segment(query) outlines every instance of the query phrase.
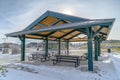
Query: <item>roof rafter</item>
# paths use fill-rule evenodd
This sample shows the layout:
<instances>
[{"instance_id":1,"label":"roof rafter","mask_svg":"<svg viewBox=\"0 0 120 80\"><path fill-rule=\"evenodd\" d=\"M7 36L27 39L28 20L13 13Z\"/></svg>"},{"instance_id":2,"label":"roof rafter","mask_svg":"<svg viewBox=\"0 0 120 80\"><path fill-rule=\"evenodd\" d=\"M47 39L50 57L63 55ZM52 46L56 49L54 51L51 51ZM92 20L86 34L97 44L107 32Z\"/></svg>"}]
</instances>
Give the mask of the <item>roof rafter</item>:
<instances>
[{"instance_id":1,"label":"roof rafter","mask_svg":"<svg viewBox=\"0 0 120 80\"><path fill-rule=\"evenodd\" d=\"M56 21L50 25L52 26L56 24L60 21L62 20L57 18L57 21Z\"/></svg>"},{"instance_id":2,"label":"roof rafter","mask_svg":"<svg viewBox=\"0 0 120 80\"><path fill-rule=\"evenodd\" d=\"M36 25L43 27L41 28L48 27L44 25L40 23L39 23Z\"/></svg>"},{"instance_id":3,"label":"roof rafter","mask_svg":"<svg viewBox=\"0 0 120 80\"><path fill-rule=\"evenodd\" d=\"M58 39L58 37L52 36L48 37L50 38L54 38Z\"/></svg>"},{"instance_id":4,"label":"roof rafter","mask_svg":"<svg viewBox=\"0 0 120 80\"><path fill-rule=\"evenodd\" d=\"M76 30L73 30L69 32L59 38L60 39L70 34Z\"/></svg>"},{"instance_id":5,"label":"roof rafter","mask_svg":"<svg viewBox=\"0 0 120 80\"><path fill-rule=\"evenodd\" d=\"M102 34L102 36L98 36L100 37L99 40L101 41L105 38Z\"/></svg>"},{"instance_id":6,"label":"roof rafter","mask_svg":"<svg viewBox=\"0 0 120 80\"><path fill-rule=\"evenodd\" d=\"M68 39L69 40L81 34L82 33L79 33L75 35Z\"/></svg>"},{"instance_id":7,"label":"roof rafter","mask_svg":"<svg viewBox=\"0 0 120 80\"><path fill-rule=\"evenodd\" d=\"M56 25L60 20L61 22L61 19L57 19L57 21L56 21L52 24L50 25L52 26ZM47 37L51 37L49 36L53 34L57 31L54 31L50 32L47 36Z\"/></svg>"},{"instance_id":8,"label":"roof rafter","mask_svg":"<svg viewBox=\"0 0 120 80\"><path fill-rule=\"evenodd\" d=\"M22 31L26 31L31 29L37 24L41 21L48 16L48 12L45 13L37 19L26 28Z\"/></svg>"},{"instance_id":9,"label":"roof rafter","mask_svg":"<svg viewBox=\"0 0 120 80\"><path fill-rule=\"evenodd\" d=\"M53 31L51 32L47 35L46 36L48 37L56 32L57 31Z\"/></svg>"},{"instance_id":10,"label":"roof rafter","mask_svg":"<svg viewBox=\"0 0 120 80\"><path fill-rule=\"evenodd\" d=\"M102 27L101 27L93 34L93 38L104 28Z\"/></svg>"},{"instance_id":11,"label":"roof rafter","mask_svg":"<svg viewBox=\"0 0 120 80\"><path fill-rule=\"evenodd\" d=\"M86 32L84 28L80 29L77 29L77 31L79 31L84 34L86 34Z\"/></svg>"},{"instance_id":12,"label":"roof rafter","mask_svg":"<svg viewBox=\"0 0 120 80\"><path fill-rule=\"evenodd\" d=\"M100 34L107 35L106 33L100 32L99 31Z\"/></svg>"},{"instance_id":13,"label":"roof rafter","mask_svg":"<svg viewBox=\"0 0 120 80\"><path fill-rule=\"evenodd\" d=\"M29 35L40 36L45 37L45 35L39 34L27 34Z\"/></svg>"}]
</instances>

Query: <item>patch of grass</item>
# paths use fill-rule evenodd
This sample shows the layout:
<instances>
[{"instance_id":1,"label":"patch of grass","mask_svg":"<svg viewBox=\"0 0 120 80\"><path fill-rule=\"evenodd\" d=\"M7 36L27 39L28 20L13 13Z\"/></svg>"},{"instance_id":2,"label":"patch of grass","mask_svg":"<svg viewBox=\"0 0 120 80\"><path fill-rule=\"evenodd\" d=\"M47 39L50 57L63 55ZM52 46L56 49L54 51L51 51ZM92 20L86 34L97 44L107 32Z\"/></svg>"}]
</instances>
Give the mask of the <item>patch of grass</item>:
<instances>
[{"instance_id":1,"label":"patch of grass","mask_svg":"<svg viewBox=\"0 0 120 80\"><path fill-rule=\"evenodd\" d=\"M120 51L120 48L116 48L116 51Z\"/></svg>"},{"instance_id":2,"label":"patch of grass","mask_svg":"<svg viewBox=\"0 0 120 80\"><path fill-rule=\"evenodd\" d=\"M4 76L5 78L7 71L8 73L8 71L5 66L0 66L0 72L1 76Z\"/></svg>"}]
</instances>

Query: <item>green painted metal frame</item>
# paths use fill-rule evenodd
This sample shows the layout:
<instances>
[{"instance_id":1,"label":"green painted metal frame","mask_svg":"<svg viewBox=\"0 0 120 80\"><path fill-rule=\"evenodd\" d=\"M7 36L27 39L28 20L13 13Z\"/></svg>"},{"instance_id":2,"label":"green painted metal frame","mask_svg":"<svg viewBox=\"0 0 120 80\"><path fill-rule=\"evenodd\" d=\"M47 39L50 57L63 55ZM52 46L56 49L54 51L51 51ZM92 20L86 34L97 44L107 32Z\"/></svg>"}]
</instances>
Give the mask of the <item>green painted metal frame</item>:
<instances>
[{"instance_id":1,"label":"green painted metal frame","mask_svg":"<svg viewBox=\"0 0 120 80\"><path fill-rule=\"evenodd\" d=\"M50 25L52 26L56 24L60 21L62 20L57 18L57 21L56 21Z\"/></svg>"},{"instance_id":2,"label":"green painted metal frame","mask_svg":"<svg viewBox=\"0 0 120 80\"><path fill-rule=\"evenodd\" d=\"M50 37L50 35L54 34L56 31L53 31L49 33L46 37Z\"/></svg>"},{"instance_id":3,"label":"green painted metal frame","mask_svg":"<svg viewBox=\"0 0 120 80\"><path fill-rule=\"evenodd\" d=\"M106 38L108 38L108 34L109 35L112 28L113 24L115 20L115 17L113 21L108 27L109 27L109 30Z\"/></svg>"},{"instance_id":4,"label":"green painted metal frame","mask_svg":"<svg viewBox=\"0 0 120 80\"><path fill-rule=\"evenodd\" d=\"M35 39L39 40L43 40L44 38L33 38ZM29 37L28 37L25 37L29 39L34 39Z\"/></svg>"},{"instance_id":5,"label":"green painted metal frame","mask_svg":"<svg viewBox=\"0 0 120 80\"><path fill-rule=\"evenodd\" d=\"M47 37L51 37L49 36L53 34L57 31L53 31L51 32L47 35L45 36ZM61 20L59 18L57 21L50 25L52 26L56 24Z\"/></svg>"},{"instance_id":6,"label":"green painted metal frame","mask_svg":"<svg viewBox=\"0 0 120 80\"><path fill-rule=\"evenodd\" d=\"M21 61L25 61L25 35L21 36L19 36L19 38L21 41Z\"/></svg>"},{"instance_id":7,"label":"green painted metal frame","mask_svg":"<svg viewBox=\"0 0 120 80\"><path fill-rule=\"evenodd\" d=\"M92 53L93 55L93 51L92 48L93 50L92 39L92 31L91 27L87 28L86 28L88 39L88 69L89 71L93 71L93 58Z\"/></svg>"},{"instance_id":8,"label":"green painted metal frame","mask_svg":"<svg viewBox=\"0 0 120 80\"><path fill-rule=\"evenodd\" d=\"M93 34L93 38L104 28L102 27L101 27Z\"/></svg>"},{"instance_id":9,"label":"green painted metal frame","mask_svg":"<svg viewBox=\"0 0 120 80\"><path fill-rule=\"evenodd\" d=\"M46 36L49 37L47 36L52 37L53 37L57 39L61 39L62 38L75 31L76 30L73 30L69 32L59 38L58 38L54 36L49 36L55 33L57 31L52 31L51 33ZM57 20L57 21L50 25L52 26L56 24L60 21L62 20L60 19Z\"/></svg>"},{"instance_id":10,"label":"green painted metal frame","mask_svg":"<svg viewBox=\"0 0 120 80\"><path fill-rule=\"evenodd\" d=\"M69 40L67 40L66 43L67 51L67 55L69 55Z\"/></svg>"},{"instance_id":11,"label":"green painted metal frame","mask_svg":"<svg viewBox=\"0 0 120 80\"><path fill-rule=\"evenodd\" d=\"M86 30L82 28L83 29L76 29L76 30L81 32L82 33L87 35L87 34Z\"/></svg>"},{"instance_id":12,"label":"green painted metal frame","mask_svg":"<svg viewBox=\"0 0 120 80\"><path fill-rule=\"evenodd\" d=\"M58 40L58 55L62 54L61 53L61 42L59 38Z\"/></svg>"},{"instance_id":13,"label":"green painted metal frame","mask_svg":"<svg viewBox=\"0 0 120 80\"><path fill-rule=\"evenodd\" d=\"M51 26L47 28L44 28L36 30L22 31L17 32L8 34L5 35L8 36L13 36L17 35L15 36L29 34L39 32L53 31L63 30L70 29L74 29L87 28L90 26L102 25L107 24L108 25L113 22L114 19L111 19L107 21L102 22L104 21L96 22L91 21L91 24L88 20L88 23L84 23L82 24L78 22L64 25L60 25L56 27L55 26ZM54 28L53 29L53 27L54 27Z\"/></svg>"},{"instance_id":14,"label":"green painted metal frame","mask_svg":"<svg viewBox=\"0 0 120 80\"><path fill-rule=\"evenodd\" d=\"M58 20L51 24L51 26L52 26L56 25L60 20L61 22L61 19L58 19ZM53 31L49 33L46 37L50 37L50 35L54 34L56 31Z\"/></svg>"},{"instance_id":15,"label":"green painted metal frame","mask_svg":"<svg viewBox=\"0 0 120 80\"><path fill-rule=\"evenodd\" d=\"M46 57L48 56L48 39L49 38L45 37L45 59L46 61Z\"/></svg>"},{"instance_id":16,"label":"green painted metal frame","mask_svg":"<svg viewBox=\"0 0 120 80\"><path fill-rule=\"evenodd\" d=\"M42 27L43 28L48 27L43 24L38 23L37 25Z\"/></svg>"},{"instance_id":17,"label":"green painted metal frame","mask_svg":"<svg viewBox=\"0 0 120 80\"><path fill-rule=\"evenodd\" d=\"M51 33L46 36L48 37L44 36L45 38L45 52L47 57L48 51L48 38L50 35L55 33L56 31L69 29L73 29L77 31L77 29L80 30L85 34L87 34L88 38L88 69L89 71L93 71L93 61L92 52L93 54L92 49L92 39L93 33L91 27L92 26L97 26L95 25L103 26L107 26L112 25L115 19L110 19L110 21L105 20L101 20L100 24L99 21L95 22L90 22L92 23L88 22L92 20L78 17L76 17L64 14L54 12L50 11L48 11L45 13L31 24L26 28L22 31L17 32L9 34L6 34L6 36L10 36L17 37L18 35L21 37L19 37L21 41L22 45L21 43L21 61L24 61L25 59L25 34L30 34L40 32L51 31ZM47 17L49 16L56 17L58 20L54 23L48 28L44 28L37 30L29 30L31 29L36 25L38 24L39 25L38 23ZM54 27L54 24L55 24L60 20L58 19L63 20L67 20L71 22L75 22L77 23L72 23L72 25L70 24L62 25L61 27L61 25L57 27ZM58 53L60 56L61 44L60 39L58 37ZM98 43L97 48L98 48L97 51L99 56L100 54L100 40L97 40L97 45ZM81 25L80 21L89 21L87 22L89 23L85 22L87 24L82 23ZM82 28L86 28L87 29L82 31ZM101 22L104 21L106 22ZM53 27L55 28L50 28ZM97 34L96 32L95 35ZM95 21L94 19L93 21ZM42 27L44 27L43 25ZM110 28L111 30L111 27ZM14 34L16 35L13 35Z\"/></svg>"},{"instance_id":18,"label":"green painted metal frame","mask_svg":"<svg viewBox=\"0 0 120 80\"><path fill-rule=\"evenodd\" d=\"M37 36L40 37L38 36L44 37L47 35L37 34L29 34L32 35Z\"/></svg>"},{"instance_id":19,"label":"green painted metal frame","mask_svg":"<svg viewBox=\"0 0 120 80\"><path fill-rule=\"evenodd\" d=\"M47 35L43 35L39 34L39 36L46 37L48 37L56 32L57 31L53 31L51 32ZM59 19L52 24L50 25L52 26L56 24L61 20ZM41 28L48 27L44 25L39 23L39 24L36 25L43 27ZM36 35L38 35L37 33Z\"/></svg>"},{"instance_id":20,"label":"green painted metal frame","mask_svg":"<svg viewBox=\"0 0 120 80\"><path fill-rule=\"evenodd\" d=\"M94 39L94 48L95 60L98 61L98 40L96 36Z\"/></svg>"},{"instance_id":21,"label":"green painted metal frame","mask_svg":"<svg viewBox=\"0 0 120 80\"><path fill-rule=\"evenodd\" d=\"M70 34L76 30L73 30L69 32L59 38L60 39Z\"/></svg>"},{"instance_id":22,"label":"green painted metal frame","mask_svg":"<svg viewBox=\"0 0 120 80\"><path fill-rule=\"evenodd\" d=\"M62 39L62 37L65 41L64 37L74 32L75 31L76 31L76 29L71 31L67 33L59 38L57 39ZM79 33L77 34L72 37L66 40L69 40L79 35L80 34L82 33Z\"/></svg>"},{"instance_id":23,"label":"green painted metal frame","mask_svg":"<svg viewBox=\"0 0 120 80\"><path fill-rule=\"evenodd\" d=\"M107 35L106 33L100 32L99 31L100 34Z\"/></svg>"},{"instance_id":24,"label":"green painted metal frame","mask_svg":"<svg viewBox=\"0 0 120 80\"><path fill-rule=\"evenodd\" d=\"M98 40L98 56L100 56L101 52L101 42L102 41Z\"/></svg>"},{"instance_id":25,"label":"green painted metal frame","mask_svg":"<svg viewBox=\"0 0 120 80\"><path fill-rule=\"evenodd\" d=\"M48 13L49 15L63 20L67 20L72 22L85 21L90 20L90 19L78 17L65 14L57 13L59 12L48 11Z\"/></svg>"},{"instance_id":26,"label":"green painted metal frame","mask_svg":"<svg viewBox=\"0 0 120 80\"><path fill-rule=\"evenodd\" d=\"M79 33L73 36L68 39L69 40L81 34L82 33Z\"/></svg>"},{"instance_id":27,"label":"green painted metal frame","mask_svg":"<svg viewBox=\"0 0 120 80\"><path fill-rule=\"evenodd\" d=\"M45 12L44 14L37 19L26 28L23 30L26 31L32 29L33 27L41 21L48 16L48 12Z\"/></svg>"}]
</instances>

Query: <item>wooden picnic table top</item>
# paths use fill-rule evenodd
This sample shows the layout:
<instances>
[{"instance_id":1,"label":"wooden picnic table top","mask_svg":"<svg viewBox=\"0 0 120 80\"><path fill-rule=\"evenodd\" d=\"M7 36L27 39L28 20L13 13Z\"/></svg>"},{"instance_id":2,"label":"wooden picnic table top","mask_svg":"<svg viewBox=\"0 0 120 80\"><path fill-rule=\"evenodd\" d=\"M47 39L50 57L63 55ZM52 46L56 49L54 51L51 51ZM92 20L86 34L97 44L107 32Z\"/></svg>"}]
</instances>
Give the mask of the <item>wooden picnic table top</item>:
<instances>
[{"instance_id":1,"label":"wooden picnic table top","mask_svg":"<svg viewBox=\"0 0 120 80\"><path fill-rule=\"evenodd\" d=\"M31 55L34 57L45 56L47 55L43 52L44 53L40 53L36 52L38 53L32 53ZM48 55L50 55L49 53Z\"/></svg>"}]
</instances>

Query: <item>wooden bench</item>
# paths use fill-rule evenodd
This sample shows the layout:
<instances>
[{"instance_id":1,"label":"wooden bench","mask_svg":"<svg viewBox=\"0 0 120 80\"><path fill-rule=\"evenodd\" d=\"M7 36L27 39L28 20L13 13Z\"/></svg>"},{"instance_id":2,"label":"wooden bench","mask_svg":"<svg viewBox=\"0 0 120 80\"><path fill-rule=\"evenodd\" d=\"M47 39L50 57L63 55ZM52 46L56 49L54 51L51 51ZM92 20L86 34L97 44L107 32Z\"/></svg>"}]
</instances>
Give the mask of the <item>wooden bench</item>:
<instances>
[{"instance_id":1,"label":"wooden bench","mask_svg":"<svg viewBox=\"0 0 120 80\"><path fill-rule=\"evenodd\" d=\"M79 56L75 56L63 55L55 55L55 57L56 58L52 59L54 65L58 63L63 62L75 63L75 67L78 67L80 64L80 57Z\"/></svg>"}]
</instances>

